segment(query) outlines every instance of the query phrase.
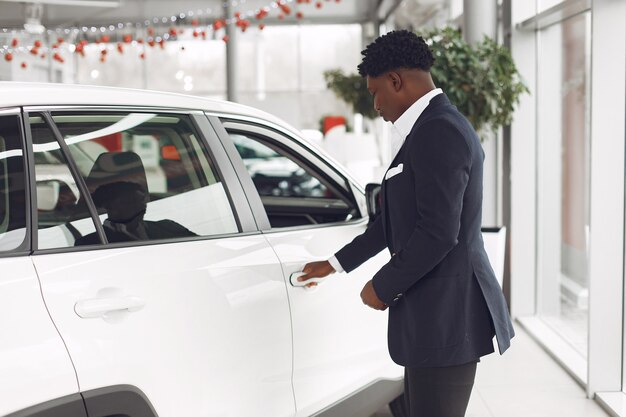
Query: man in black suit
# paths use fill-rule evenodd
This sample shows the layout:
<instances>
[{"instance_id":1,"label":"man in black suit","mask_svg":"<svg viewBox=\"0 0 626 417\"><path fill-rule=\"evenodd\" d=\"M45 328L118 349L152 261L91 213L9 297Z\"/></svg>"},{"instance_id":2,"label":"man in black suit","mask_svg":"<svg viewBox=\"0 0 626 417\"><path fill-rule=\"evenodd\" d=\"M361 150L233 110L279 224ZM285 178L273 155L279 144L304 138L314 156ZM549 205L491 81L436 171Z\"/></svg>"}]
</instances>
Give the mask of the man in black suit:
<instances>
[{"instance_id":1,"label":"man in black suit","mask_svg":"<svg viewBox=\"0 0 626 417\"><path fill-rule=\"evenodd\" d=\"M306 265L301 281L339 271L350 272L385 248L391 252L391 258L362 289L361 298L366 305L379 310L389 308L388 345L392 360L405 367L405 397L409 417L462 417L465 413L473 385L477 363L480 357L494 352L492 340L496 334L501 355L509 346L514 332L503 295L485 252L481 232L483 165L484 154L478 136L468 121L450 102L440 89L436 89L429 71L434 62L433 56L423 39L408 31L394 31L378 38L364 50L358 73L367 78L367 86L374 99L374 107L384 119L393 123L394 137L392 145L395 154L381 186L382 213L366 231L341 249L328 261L313 262Z\"/></svg>"}]
</instances>

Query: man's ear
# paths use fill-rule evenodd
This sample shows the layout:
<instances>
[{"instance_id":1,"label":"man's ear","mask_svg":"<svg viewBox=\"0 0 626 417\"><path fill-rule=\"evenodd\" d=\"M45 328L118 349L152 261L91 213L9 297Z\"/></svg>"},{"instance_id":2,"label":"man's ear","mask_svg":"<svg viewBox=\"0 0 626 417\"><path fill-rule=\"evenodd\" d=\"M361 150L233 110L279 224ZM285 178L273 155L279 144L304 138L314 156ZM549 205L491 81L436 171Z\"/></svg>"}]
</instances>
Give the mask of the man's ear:
<instances>
[{"instance_id":1,"label":"man's ear","mask_svg":"<svg viewBox=\"0 0 626 417\"><path fill-rule=\"evenodd\" d=\"M394 71L391 71L387 73L388 79L391 83L392 87L393 88L395 92L397 92L401 89L403 81L399 73Z\"/></svg>"}]
</instances>

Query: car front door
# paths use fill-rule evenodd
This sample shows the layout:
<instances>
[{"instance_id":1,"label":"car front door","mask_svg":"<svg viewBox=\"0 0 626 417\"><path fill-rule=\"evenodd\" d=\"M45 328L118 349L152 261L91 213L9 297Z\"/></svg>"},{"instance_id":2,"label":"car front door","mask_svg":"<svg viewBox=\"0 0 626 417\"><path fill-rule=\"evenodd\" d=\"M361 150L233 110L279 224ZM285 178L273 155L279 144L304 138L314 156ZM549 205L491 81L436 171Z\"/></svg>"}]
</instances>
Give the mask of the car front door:
<instances>
[{"instance_id":1,"label":"car front door","mask_svg":"<svg viewBox=\"0 0 626 417\"><path fill-rule=\"evenodd\" d=\"M130 385L142 395L158 417L203 416L294 416L295 408L291 383L292 362L291 331L288 302L280 263L268 242L257 230L246 199L213 130L203 114L157 111L112 110L108 111L31 111L28 116L37 185L36 250L32 258L40 279L46 304L75 364L81 392ZM90 401L85 399L90 416L133 415L118 401Z\"/></svg>"},{"instance_id":2,"label":"car front door","mask_svg":"<svg viewBox=\"0 0 626 417\"><path fill-rule=\"evenodd\" d=\"M238 168L256 213L260 215L257 220L282 263L286 282L292 273L300 271L307 262L327 259L345 244L364 231L367 226L367 213L363 193L307 145L286 133L281 133L278 126L268 127L257 123L223 119L221 123L227 149L241 157ZM359 295L363 286L389 258L388 253L382 253L349 274L333 274L312 291L289 285L288 290L293 326L294 350L294 373L293 380L298 416L306 416L330 406L378 379L399 379L402 371L388 357L386 341L387 313L373 310L363 305Z\"/></svg>"}]
</instances>

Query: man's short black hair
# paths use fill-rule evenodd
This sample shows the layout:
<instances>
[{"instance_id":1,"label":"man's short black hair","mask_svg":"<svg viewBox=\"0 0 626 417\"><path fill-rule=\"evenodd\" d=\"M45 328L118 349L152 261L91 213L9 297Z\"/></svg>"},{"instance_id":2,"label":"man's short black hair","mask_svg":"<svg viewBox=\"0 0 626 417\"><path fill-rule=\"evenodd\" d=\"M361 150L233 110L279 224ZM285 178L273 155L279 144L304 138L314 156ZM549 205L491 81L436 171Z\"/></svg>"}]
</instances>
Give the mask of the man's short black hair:
<instances>
[{"instance_id":1,"label":"man's short black hair","mask_svg":"<svg viewBox=\"0 0 626 417\"><path fill-rule=\"evenodd\" d=\"M406 30L393 31L381 36L371 43L361 53L363 56L362 63L358 65L359 74L364 77L366 76L377 77L386 72L402 68L417 69L429 71L434 62L433 54L422 37L418 36L414 33Z\"/></svg>"}]
</instances>

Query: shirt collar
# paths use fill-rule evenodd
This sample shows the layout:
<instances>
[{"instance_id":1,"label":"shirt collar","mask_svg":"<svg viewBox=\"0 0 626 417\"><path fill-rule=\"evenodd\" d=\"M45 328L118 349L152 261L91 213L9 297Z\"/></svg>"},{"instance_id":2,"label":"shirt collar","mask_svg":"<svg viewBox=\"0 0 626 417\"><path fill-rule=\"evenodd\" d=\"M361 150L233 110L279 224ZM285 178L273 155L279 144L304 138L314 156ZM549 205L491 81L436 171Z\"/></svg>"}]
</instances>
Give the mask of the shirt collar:
<instances>
[{"instance_id":1,"label":"shirt collar","mask_svg":"<svg viewBox=\"0 0 626 417\"><path fill-rule=\"evenodd\" d=\"M394 127L402 139L405 139L408 135L416 122L420 116L430 103L431 99L443 92L441 88L436 88L425 94L409 107L393 124Z\"/></svg>"}]
</instances>

